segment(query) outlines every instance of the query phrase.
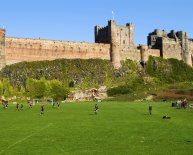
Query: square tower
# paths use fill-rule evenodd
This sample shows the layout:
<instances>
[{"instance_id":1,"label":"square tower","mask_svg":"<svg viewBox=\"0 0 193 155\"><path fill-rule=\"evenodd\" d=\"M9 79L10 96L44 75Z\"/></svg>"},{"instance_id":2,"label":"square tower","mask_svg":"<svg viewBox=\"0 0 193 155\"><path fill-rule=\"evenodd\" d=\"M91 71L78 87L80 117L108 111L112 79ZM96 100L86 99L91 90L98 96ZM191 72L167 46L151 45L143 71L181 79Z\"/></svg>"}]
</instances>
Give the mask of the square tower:
<instances>
[{"instance_id":1,"label":"square tower","mask_svg":"<svg viewBox=\"0 0 193 155\"><path fill-rule=\"evenodd\" d=\"M129 47L133 47L134 45L134 27L132 23L127 23L126 26L118 26L114 20L110 20L109 22L108 20L108 26L105 27L95 26L95 42L98 43L107 43L109 44L113 42L111 41L115 39L117 40L120 47L120 48ZM115 35L113 36L111 35L112 33L112 31L115 31L113 32ZM114 29L112 28L116 28L116 30ZM114 37L116 38L113 38Z\"/></svg>"}]
</instances>

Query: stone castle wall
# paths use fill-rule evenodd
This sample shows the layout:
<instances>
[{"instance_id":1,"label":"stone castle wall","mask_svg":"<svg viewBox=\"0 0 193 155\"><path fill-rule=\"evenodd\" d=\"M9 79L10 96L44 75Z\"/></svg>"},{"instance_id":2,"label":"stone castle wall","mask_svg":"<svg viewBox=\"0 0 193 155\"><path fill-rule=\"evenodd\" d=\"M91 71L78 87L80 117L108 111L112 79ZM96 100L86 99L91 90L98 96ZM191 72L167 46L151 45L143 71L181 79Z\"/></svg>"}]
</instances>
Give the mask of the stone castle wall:
<instances>
[{"instance_id":1,"label":"stone castle wall","mask_svg":"<svg viewBox=\"0 0 193 155\"><path fill-rule=\"evenodd\" d=\"M189 40L189 45L191 53L193 54L193 39Z\"/></svg>"},{"instance_id":2,"label":"stone castle wall","mask_svg":"<svg viewBox=\"0 0 193 155\"><path fill-rule=\"evenodd\" d=\"M108 44L89 43L81 42L73 42L57 41L51 40L33 39L11 38L7 38L5 39L6 47L6 55L7 65L23 61L34 61L51 60L63 58L72 59L105 59L110 60L110 45Z\"/></svg>"},{"instance_id":3,"label":"stone castle wall","mask_svg":"<svg viewBox=\"0 0 193 155\"><path fill-rule=\"evenodd\" d=\"M139 47L140 49L141 61L145 62L148 61L149 56L160 57L161 55L160 50L158 49L151 49L147 47L149 46L141 45Z\"/></svg>"},{"instance_id":4,"label":"stone castle wall","mask_svg":"<svg viewBox=\"0 0 193 155\"><path fill-rule=\"evenodd\" d=\"M183 61L192 67L193 45L193 40L188 38L188 33L180 31L176 33L172 30L168 35L165 31L160 31L157 29L153 32L148 35L148 46L144 45L140 45L138 46L134 45L134 27L132 23L129 23L124 26L118 26L114 20L110 20L106 27L95 26L95 43L78 42L74 42L53 40L33 39L17 38L5 37L5 30L0 28L0 69L6 65L8 65L23 61L36 61L51 60L63 58L68 59L103 59L110 60L115 68L117 69L121 67L120 61L124 61L126 59L130 59L138 62L141 61L147 61L150 55L153 56L167 58L175 58Z\"/></svg>"},{"instance_id":5,"label":"stone castle wall","mask_svg":"<svg viewBox=\"0 0 193 155\"><path fill-rule=\"evenodd\" d=\"M137 47L132 49L127 49L123 50L120 52L121 58L121 60L125 60L128 59L133 60L139 62L141 61L141 52L138 48L137 50Z\"/></svg>"},{"instance_id":6,"label":"stone castle wall","mask_svg":"<svg viewBox=\"0 0 193 155\"><path fill-rule=\"evenodd\" d=\"M192 66L192 62L193 48L192 41L188 39L188 35L187 33L182 31L174 32L174 30L171 30L168 34L164 31L159 31L157 28L156 30L148 35L148 46L152 49L159 49L160 51L160 56L166 59L169 58L174 58L180 60L182 60L187 64L191 66Z\"/></svg>"},{"instance_id":7,"label":"stone castle wall","mask_svg":"<svg viewBox=\"0 0 193 155\"><path fill-rule=\"evenodd\" d=\"M162 54L163 58L174 58L180 60L182 60L182 48L180 43L175 41L175 40L168 38L163 38L162 43L162 48L163 52Z\"/></svg>"}]
</instances>

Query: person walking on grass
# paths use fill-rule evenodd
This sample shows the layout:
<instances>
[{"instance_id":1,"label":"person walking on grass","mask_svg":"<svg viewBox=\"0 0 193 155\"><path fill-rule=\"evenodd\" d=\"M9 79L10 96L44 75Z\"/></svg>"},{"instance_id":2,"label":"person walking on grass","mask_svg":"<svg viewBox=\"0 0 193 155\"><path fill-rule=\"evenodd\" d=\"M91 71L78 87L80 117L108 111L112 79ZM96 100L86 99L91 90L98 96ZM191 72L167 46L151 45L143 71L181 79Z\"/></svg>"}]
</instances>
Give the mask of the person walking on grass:
<instances>
[{"instance_id":1,"label":"person walking on grass","mask_svg":"<svg viewBox=\"0 0 193 155\"><path fill-rule=\"evenodd\" d=\"M60 105L60 104L58 101L57 103L58 109Z\"/></svg>"},{"instance_id":2,"label":"person walking on grass","mask_svg":"<svg viewBox=\"0 0 193 155\"><path fill-rule=\"evenodd\" d=\"M151 116L152 112L152 105L150 103L149 108L149 113Z\"/></svg>"},{"instance_id":3,"label":"person walking on grass","mask_svg":"<svg viewBox=\"0 0 193 155\"><path fill-rule=\"evenodd\" d=\"M42 104L41 107L41 114L40 112L41 115L44 114L44 104Z\"/></svg>"},{"instance_id":4,"label":"person walking on grass","mask_svg":"<svg viewBox=\"0 0 193 155\"><path fill-rule=\"evenodd\" d=\"M95 108L94 113L97 114L99 109L99 107L96 103L95 106Z\"/></svg>"},{"instance_id":5,"label":"person walking on grass","mask_svg":"<svg viewBox=\"0 0 193 155\"><path fill-rule=\"evenodd\" d=\"M21 102L20 106L20 110L23 110L23 104Z\"/></svg>"},{"instance_id":6,"label":"person walking on grass","mask_svg":"<svg viewBox=\"0 0 193 155\"><path fill-rule=\"evenodd\" d=\"M19 110L19 103L17 101L16 106L16 110L20 111Z\"/></svg>"}]
</instances>

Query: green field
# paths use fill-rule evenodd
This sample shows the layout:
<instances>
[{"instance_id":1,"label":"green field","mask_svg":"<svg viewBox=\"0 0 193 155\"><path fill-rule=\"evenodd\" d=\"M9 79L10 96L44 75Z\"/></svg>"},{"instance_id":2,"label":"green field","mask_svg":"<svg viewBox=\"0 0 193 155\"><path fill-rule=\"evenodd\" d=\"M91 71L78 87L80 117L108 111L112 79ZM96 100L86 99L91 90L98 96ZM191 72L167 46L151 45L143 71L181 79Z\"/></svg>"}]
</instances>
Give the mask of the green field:
<instances>
[{"instance_id":1,"label":"green field","mask_svg":"<svg viewBox=\"0 0 193 155\"><path fill-rule=\"evenodd\" d=\"M8 109L0 108L0 155L67 155L143 155L179 155L193 155L193 109L176 109L171 107L171 103L163 102L152 103L153 107L153 113L150 117L148 113L148 102L102 102L98 104L100 109L98 115L94 115L93 111L95 102L83 102L81 103L67 103L61 104L60 108L54 108L50 105L45 105L45 111L44 115L40 115L40 105L35 105L31 110L24 106L24 111L18 111L15 109L15 105L9 105ZM166 120L162 119L163 114L171 116L171 119Z\"/></svg>"}]
</instances>

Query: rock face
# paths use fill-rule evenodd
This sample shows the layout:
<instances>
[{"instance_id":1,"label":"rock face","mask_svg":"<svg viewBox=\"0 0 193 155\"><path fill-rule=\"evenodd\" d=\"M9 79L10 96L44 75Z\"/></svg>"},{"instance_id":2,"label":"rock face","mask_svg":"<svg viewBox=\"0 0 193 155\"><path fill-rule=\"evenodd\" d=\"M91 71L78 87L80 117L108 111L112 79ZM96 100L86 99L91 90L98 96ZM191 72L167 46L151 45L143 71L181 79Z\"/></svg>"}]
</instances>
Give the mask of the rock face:
<instances>
[{"instance_id":1,"label":"rock face","mask_svg":"<svg viewBox=\"0 0 193 155\"><path fill-rule=\"evenodd\" d=\"M103 86L98 89L94 88L87 90L80 90L72 91L69 96L68 96L66 100L67 102L82 101L87 101L100 100L104 99L108 97L107 95L107 91L105 86Z\"/></svg>"}]
</instances>

